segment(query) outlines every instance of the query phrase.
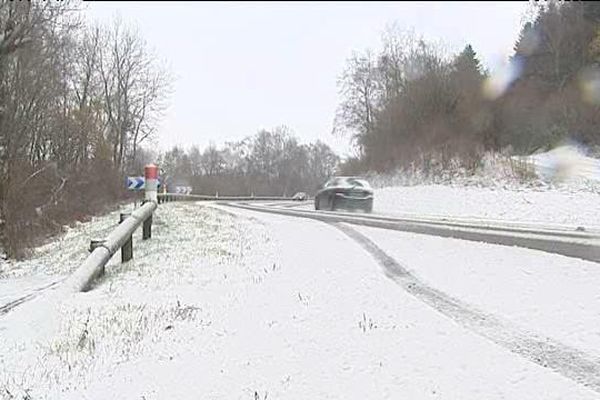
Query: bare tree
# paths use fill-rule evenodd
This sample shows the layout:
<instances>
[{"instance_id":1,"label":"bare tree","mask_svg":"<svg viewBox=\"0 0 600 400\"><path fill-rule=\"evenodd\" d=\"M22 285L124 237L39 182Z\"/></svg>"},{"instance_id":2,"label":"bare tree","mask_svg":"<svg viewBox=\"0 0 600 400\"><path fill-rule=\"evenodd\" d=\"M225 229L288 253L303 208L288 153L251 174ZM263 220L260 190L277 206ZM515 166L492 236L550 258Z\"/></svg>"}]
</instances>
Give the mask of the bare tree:
<instances>
[{"instance_id":1,"label":"bare tree","mask_svg":"<svg viewBox=\"0 0 600 400\"><path fill-rule=\"evenodd\" d=\"M362 138L370 133L373 128L375 109L378 93L378 85L376 69L376 61L371 51L367 50L363 55L355 54L348 60L348 64L342 75L338 81L338 85L343 99L337 111L334 123L334 133L340 133L347 129L353 132L352 137L361 148L363 143Z\"/></svg>"},{"instance_id":2,"label":"bare tree","mask_svg":"<svg viewBox=\"0 0 600 400\"><path fill-rule=\"evenodd\" d=\"M220 152L217 148L214 143L211 143L205 150L202 154L201 159L201 164L204 175L209 176L219 175L224 167L225 162Z\"/></svg>"},{"instance_id":3,"label":"bare tree","mask_svg":"<svg viewBox=\"0 0 600 400\"><path fill-rule=\"evenodd\" d=\"M168 75L165 69L158 65L156 58L148 49L146 44L135 30L124 25L118 18L104 35L105 49L101 54L99 65L100 69L104 93L104 102L108 125L108 134L109 140L112 144L112 154L113 162L119 167L124 167L124 161L127 156L134 158L139 144L150 137L155 131L156 119L160 117L165 105L164 101L169 85Z\"/></svg>"}]
</instances>

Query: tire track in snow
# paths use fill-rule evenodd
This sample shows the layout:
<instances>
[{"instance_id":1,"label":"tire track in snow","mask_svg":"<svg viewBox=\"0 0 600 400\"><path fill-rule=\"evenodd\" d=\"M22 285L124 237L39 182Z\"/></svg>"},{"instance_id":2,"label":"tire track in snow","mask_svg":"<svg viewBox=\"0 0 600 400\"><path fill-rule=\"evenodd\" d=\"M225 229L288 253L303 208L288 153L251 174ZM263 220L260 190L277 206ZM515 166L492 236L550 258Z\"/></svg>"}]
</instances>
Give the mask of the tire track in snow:
<instances>
[{"instance_id":1,"label":"tire track in snow","mask_svg":"<svg viewBox=\"0 0 600 400\"><path fill-rule=\"evenodd\" d=\"M0 307L0 315L5 315L18 306L28 301L32 300L47 290L63 282L66 278L61 279L53 282L44 286L35 289L30 293L24 296L20 297L5 304Z\"/></svg>"},{"instance_id":2,"label":"tire track in snow","mask_svg":"<svg viewBox=\"0 0 600 400\"><path fill-rule=\"evenodd\" d=\"M585 353L577 349L513 325L492 315L476 309L422 282L407 269L387 254L366 236L347 225L342 223L330 223L357 242L383 266L386 276L398 283L410 294L456 322L466 328L518 355L538 365L552 370L582 385L600 393L600 359Z\"/></svg>"}]
</instances>

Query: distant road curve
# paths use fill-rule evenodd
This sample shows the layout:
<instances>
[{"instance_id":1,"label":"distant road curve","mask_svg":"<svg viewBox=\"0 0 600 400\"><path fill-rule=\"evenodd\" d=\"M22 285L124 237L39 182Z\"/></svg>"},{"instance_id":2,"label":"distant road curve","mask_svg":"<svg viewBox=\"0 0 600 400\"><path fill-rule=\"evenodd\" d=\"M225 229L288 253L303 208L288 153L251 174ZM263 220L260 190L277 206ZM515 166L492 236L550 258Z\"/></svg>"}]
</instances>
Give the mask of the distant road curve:
<instances>
[{"instance_id":1,"label":"distant road curve","mask_svg":"<svg viewBox=\"0 0 600 400\"><path fill-rule=\"evenodd\" d=\"M316 211L308 209L297 209L291 201L271 201L266 204L261 204L254 201L217 201L223 205L256 211L302 218L308 218L330 223L337 223L341 222L358 225L436 236L495 244L528 248L600 263L600 233L558 227L509 223L503 224L499 222L473 221L411 217L395 217L372 214L349 213L326 211ZM307 202L296 202L300 205Z\"/></svg>"}]
</instances>

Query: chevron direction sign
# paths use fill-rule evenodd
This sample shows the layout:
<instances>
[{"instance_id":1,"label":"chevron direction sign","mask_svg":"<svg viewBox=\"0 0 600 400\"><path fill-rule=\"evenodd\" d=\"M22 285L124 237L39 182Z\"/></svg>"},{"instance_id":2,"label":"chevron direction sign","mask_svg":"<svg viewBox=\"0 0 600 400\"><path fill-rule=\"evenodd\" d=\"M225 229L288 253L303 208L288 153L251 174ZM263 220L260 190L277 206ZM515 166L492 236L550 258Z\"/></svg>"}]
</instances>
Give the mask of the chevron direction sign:
<instances>
[{"instance_id":1,"label":"chevron direction sign","mask_svg":"<svg viewBox=\"0 0 600 400\"><path fill-rule=\"evenodd\" d=\"M144 189L144 184L145 182L144 177L138 176L140 177L127 177L126 181L126 185L128 190L138 191Z\"/></svg>"},{"instance_id":2,"label":"chevron direction sign","mask_svg":"<svg viewBox=\"0 0 600 400\"><path fill-rule=\"evenodd\" d=\"M192 190L192 187L186 186L176 186L175 191L178 194L191 194Z\"/></svg>"},{"instance_id":3,"label":"chevron direction sign","mask_svg":"<svg viewBox=\"0 0 600 400\"><path fill-rule=\"evenodd\" d=\"M126 180L126 186L128 190L135 191L139 191L144 190L145 186L145 179L142 175L138 177L127 177ZM162 183L160 177L157 181L157 187L161 189Z\"/></svg>"}]
</instances>

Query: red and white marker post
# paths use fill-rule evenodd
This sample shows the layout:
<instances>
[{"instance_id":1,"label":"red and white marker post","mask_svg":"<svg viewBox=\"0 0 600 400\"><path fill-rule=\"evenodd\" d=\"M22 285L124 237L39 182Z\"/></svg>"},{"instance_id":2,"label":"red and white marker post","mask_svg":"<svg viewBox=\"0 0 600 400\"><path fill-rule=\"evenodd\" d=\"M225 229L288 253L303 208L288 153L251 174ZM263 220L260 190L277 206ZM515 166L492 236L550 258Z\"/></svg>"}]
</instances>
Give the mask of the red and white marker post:
<instances>
[{"instance_id":1,"label":"red and white marker post","mask_svg":"<svg viewBox=\"0 0 600 400\"><path fill-rule=\"evenodd\" d=\"M145 201L150 201L157 202L158 200L157 194L158 184L158 168L155 164L150 164L145 166L144 170L145 176Z\"/></svg>"}]
</instances>

